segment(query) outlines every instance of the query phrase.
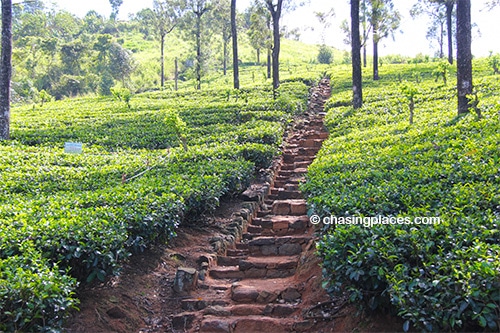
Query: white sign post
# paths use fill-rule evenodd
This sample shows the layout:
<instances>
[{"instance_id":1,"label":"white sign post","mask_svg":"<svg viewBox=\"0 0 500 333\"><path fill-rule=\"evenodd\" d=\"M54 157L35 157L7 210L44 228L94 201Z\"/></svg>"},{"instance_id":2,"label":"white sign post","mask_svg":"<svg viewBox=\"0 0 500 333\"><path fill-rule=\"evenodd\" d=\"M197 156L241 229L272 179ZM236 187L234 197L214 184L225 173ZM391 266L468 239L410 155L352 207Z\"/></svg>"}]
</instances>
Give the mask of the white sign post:
<instances>
[{"instance_id":1,"label":"white sign post","mask_svg":"<svg viewBox=\"0 0 500 333\"><path fill-rule=\"evenodd\" d=\"M83 143L66 142L64 148L64 152L70 154L82 154Z\"/></svg>"}]
</instances>

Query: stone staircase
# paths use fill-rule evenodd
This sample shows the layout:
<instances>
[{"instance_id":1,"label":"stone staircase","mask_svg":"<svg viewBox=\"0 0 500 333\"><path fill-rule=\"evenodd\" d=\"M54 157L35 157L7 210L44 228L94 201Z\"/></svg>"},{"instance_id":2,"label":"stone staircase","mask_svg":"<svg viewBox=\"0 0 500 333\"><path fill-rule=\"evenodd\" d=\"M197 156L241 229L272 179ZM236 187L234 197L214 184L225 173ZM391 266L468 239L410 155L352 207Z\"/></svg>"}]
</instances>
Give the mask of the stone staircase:
<instances>
[{"instance_id":1,"label":"stone staircase","mask_svg":"<svg viewBox=\"0 0 500 333\"><path fill-rule=\"evenodd\" d=\"M294 123L293 128L286 139L281 160L276 168L274 177L269 190L259 208L249 219L250 223L244 226L242 236L231 248L227 248L223 254L205 263L206 268L197 286L181 304L183 311L172 318L172 327L174 332L219 332L230 333L241 332L245 333L258 332L308 332L311 327L311 322L303 317L302 298L304 282L297 278L296 273L300 266L300 259L302 254L313 247L314 237L307 214L307 207L299 188L308 167L328 135L323 124L323 105L329 94L329 82L323 79L311 96L308 112Z\"/></svg>"}]
</instances>

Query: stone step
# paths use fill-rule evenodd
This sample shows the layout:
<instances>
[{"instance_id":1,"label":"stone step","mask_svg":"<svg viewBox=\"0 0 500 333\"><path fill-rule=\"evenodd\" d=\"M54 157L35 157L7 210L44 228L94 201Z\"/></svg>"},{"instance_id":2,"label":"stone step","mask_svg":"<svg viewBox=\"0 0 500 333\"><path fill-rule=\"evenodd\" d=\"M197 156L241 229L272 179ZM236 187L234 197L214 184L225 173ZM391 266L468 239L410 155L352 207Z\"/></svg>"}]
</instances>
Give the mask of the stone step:
<instances>
[{"instance_id":1,"label":"stone step","mask_svg":"<svg viewBox=\"0 0 500 333\"><path fill-rule=\"evenodd\" d=\"M320 148L318 147L298 147L300 148L285 149L283 152L283 156L291 156L295 157L302 156L312 157L316 155ZM284 160L285 162L289 162L285 159Z\"/></svg>"},{"instance_id":2,"label":"stone step","mask_svg":"<svg viewBox=\"0 0 500 333\"><path fill-rule=\"evenodd\" d=\"M199 332L202 333L246 333L269 332L275 333L296 332L306 332L306 327L308 328L312 327L312 324L298 326L299 324L292 318L279 318L265 317L258 315L252 316L239 316L225 317L207 316L201 321Z\"/></svg>"},{"instance_id":3,"label":"stone step","mask_svg":"<svg viewBox=\"0 0 500 333\"><path fill-rule=\"evenodd\" d=\"M295 283L292 277L285 277L283 278L257 279L249 279L233 283L230 292L231 296L231 300L237 303L278 304L295 304L300 301L302 296L300 288Z\"/></svg>"},{"instance_id":4,"label":"stone step","mask_svg":"<svg viewBox=\"0 0 500 333\"><path fill-rule=\"evenodd\" d=\"M217 266L210 269L208 274L215 279L234 279L271 278L277 278L291 276L295 273L298 263L298 256L281 256L271 257L267 256L265 257L251 257L239 260L235 266ZM226 263L231 263L228 259Z\"/></svg>"},{"instance_id":5,"label":"stone step","mask_svg":"<svg viewBox=\"0 0 500 333\"><path fill-rule=\"evenodd\" d=\"M248 246L247 249L227 249L226 252L226 256L231 256L236 257L247 256L248 254Z\"/></svg>"},{"instance_id":6,"label":"stone step","mask_svg":"<svg viewBox=\"0 0 500 333\"><path fill-rule=\"evenodd\" d=\"M255 233L251 233L247 232L242 234L242 239L246 241L251 240L257 237L262 236L262 232Z\"/></svg>"},{"instance_id":7,"label":"stone step","mask_svg":"<svg viewBox=\"0 0 500 333\"><path fill-rule=\"evenodd\" d=\"M292 154L285 154L282 156L284 164L285 163L290 163L301 162L306 161L310 163L314 160L316 152L313 156L305 155L301 154L297 152L296 152Z\"/></svg>"},{"instance_id":8,"label":"stone step","mask_svg":"<svg viewBox=\"0 0 500 333\"><path fill-rule=\"evenodd\" d=\"M224 307L229 305L229 302L227 300L217 299L212 300L198 299L184 299L182 300L181 301L181 308L185 311L199 311L204 309L210 306L224 306Z\"/></svg>"},{"instance_id":9,"label":"stone step","mask_svg":"<svg viewBox=\"0 0 500 333\"><path fill-rule=\"evenodd\" d=\"M267 230L271 230L275 232L271 234L283 234L280 232L290 233L299 232L303 232L307 230L309 219L307 215L298 216L276 215L267 215L263 217L256 218L251 222L261 228L261 234Z\"/></svg>"},{"instance_id":10,"label":"stone step","mask_svg":"<svg viewBox=\"0 0 500 333\"><path fill-rule=\"evenodd\" d=\"M253 224L247 226L247 232L253 234L257 234L261 233L263 229L262 226L253 223ZM247 247L248 249L248 246Z\"/></svg>"},{"instance_id":11,"label":"stone step","mask_svg":"<svg viewBox=\"0 0 500 333\"><path fill-rule=\"evenodd\" d=\"M306 200L302 199L289 199L287 200L275 200L272 206L271 210L273 214L278 215L307 215L307 205Z\"/></svg>"},{"instance_id":12,"label":"stone step","mask_svg":"<svg viewBox=\"0 0 500 333\"><path fill-rule=\"evenodd\" d=\"M296 199L303 199L303 195L301 191L297 190L286 190L283 188L279 188L277 189L271 189L271 193L267 198L271 200L277 200Z\"/></svg>"},{"instance_id":13,"label":"stone step","mask_svg":"<svg viewBox=\"0 0 500 333\"><path fill-rule=\"evenodd\" d=\"M296 312L299 308L294 304L288 304L273 303L269 304L238 304L230 306L226 306L214 305L206 307L203 312L203 315L207 316L207 315L224 317L225 316L264 316L285 318Z\"/></svg>"},{"instance_id":14,"label":"stone step","mask_svg":"<svg viewBox=\"0 0 500 333\"><path fill-rule=\"evenodd\" d=\"M291 141L290 140L290 144L294 146L298 146L302 148L319 148L321 147L324 140L320 139L303 138L303 137L299 139L295 139ZM291 146L287 146L288 149Z\"/></svg>"},{"instance_id":15,"label":"stone step","mask_svg":"<svg viewBox=\"0 0 500 333\"><path fill-rule=\"evenodd\" d=\"M313 236L295 235L288 236L271 237L267 236L258 237L249 241L249 252L251 256L291 256L300 254L301 252L305 250L309 242L313 240Z\"/></svg>"},{"instance_id":16,"label":"stone step","mask_svg":"<svg viewBox=\"0 0 500 333\"><path fill-rule=\"evenodd\" d=\"M246 259L249 257L247 256L217 256L217 265L220 266L236 266L238 265L240 260Z\"/></svg>"},{"instance_id":17,"label":"stone step","mask_svg":"<svg viewBox=\"0 0 500 333\"><path fill-rule=\"evenodd\" d=\"M248 250L248 244L244 243L241 243L239 242L235 244L236 249L241 250Z\"/></svg>"}]
</instances>

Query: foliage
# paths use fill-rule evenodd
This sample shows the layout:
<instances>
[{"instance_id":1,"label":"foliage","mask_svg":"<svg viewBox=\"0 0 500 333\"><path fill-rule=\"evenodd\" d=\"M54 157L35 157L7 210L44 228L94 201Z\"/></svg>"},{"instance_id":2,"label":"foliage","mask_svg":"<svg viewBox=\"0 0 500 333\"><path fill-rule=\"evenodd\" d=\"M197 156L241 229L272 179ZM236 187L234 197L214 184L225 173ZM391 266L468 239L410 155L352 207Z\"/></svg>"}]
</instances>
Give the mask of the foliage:
<instances>
[{"instance_id":1,"label":"foliage","mask_svg":"<svg viewBox=\"0 0 500 333\"><path fill-rule=\"evenodd\" d=\"M442 78L444 86L445 85L447 85L447 78L450 71L451 65L446 61L440 61L437 66L436 71L435 69L434 73L436 77L436 83L440 77L441 78Z\"/></svg>"},{"instance_id":2,"label":"foliage","mask_svg":"<svg viewBox=\"0 0 500 333\"><path fill-rule=\"evenodd\" d=\"M490 66L494 73L495 74L500 74L500 54L493 54L491 52L488 58L488 62Z\"/></svg>"},{"instance_id":3,"label":"foliage","mask_svg":"<svg viewBox=\"0 0 500 333\"><path fill-rule=\"evenodd\" d=\"M60 327L67 314L68 310L76 309L78 302L73 291L76 286L76 281L66 275L55 265L51 267L47 261L26 242L22 245L26 247L26 254L22 256L15 255L0 260L0 317L0 330L13 332L30 331L48 331Z\"/></svg>"},{"instance_id":4,"label":"foliage","mask_svg":"<svg viewBox=\"0 0 500 333\"><path fill-rule=\"evenodd\" d=\"M321 45L319 49L318 57L317 59L320 64L331 64L333 61L333 53L330 47L329 47L325 45Z\"/></svg>"},{"instance_id":5,"label":"foliage","mask_svg":"<svg viewBox=\"0 0 500 333\"><path fill-rule=\"evenodd\" d=\"M332 77L336 77L326 119L330 134L314 163L310 166L307 181L302 187L307 196L311 211L322 216L408 218L410 222L416 217L439 217L442 223L435 225L413 224L378 224L371 228L361 225L338 225L325 230L318 245L318 251L323 260L324 284L332 294L345 294L367 311L384 309L398 313L405 321L404 330L414 328L427 331L482 330L498 330L500 265L498 259L500 255L499 211L500 203L498 175L500 160L498 147L499 133L497 94L500 89L499 81L488 68L487 59L474 62L476 86L481 96L481 120L472 115L455 118L456 99L454 89L432 81L436 64L383 66L387 74L381 82L367 81L365 85L365 106L357 111L340 102L349 100L349 93L344 90L349 81L349 68L343 72L338 67ZM408 126L399 101L400 92L393 79L398 76L408 80L415 76L416 71L420 79L418 126ZM415 96L410 88L407 96Z\"/></svg>"},{"instance_id":6,"label":"foliage","mask_svg":"<svg viewBox=\"0 0 500 333\"><path fill-rule=\"evenodd\" d=\"M113 96L120 101L122 101L126 104L129 109L131 108L130 101L132 97L132 95L131 91L127 88L114 87L110 89L110 90Z\"/></svg>"},{"instance_id":7,"label":"foliage","mask_svg":"<svg viewBox=\"0 0 500 333\"><path fill-rule=\"evenodd\" d=\"M309 87L297 79L284 84L278 100L274 100L270 87L259 86L239 91L216 88L205 91L184 90L179 92L163 91L135 94L133 109L111 97L91 97L45 102L43 109L26 105L13 108L12 141L0 143L0 286L0 330L40 331L57 329L68 312L79 303L74 294L77 283L84 284L105 280L108 276L119 273L122 264L131 254L143 251L155 243L166 242L175 235L179 224L199 223L200 214L212 213L222 197L236 195L246 189L256 170L269 167L281 143L285 126L294 114L304 109ZM65 154L62 148L67 141L84 143L83 154ZM117 86L112 90L117 97L125 101L130 92ZM188 152L180 147L179 137L183 137L190 148Z\"/></svg>"}]
</instances>

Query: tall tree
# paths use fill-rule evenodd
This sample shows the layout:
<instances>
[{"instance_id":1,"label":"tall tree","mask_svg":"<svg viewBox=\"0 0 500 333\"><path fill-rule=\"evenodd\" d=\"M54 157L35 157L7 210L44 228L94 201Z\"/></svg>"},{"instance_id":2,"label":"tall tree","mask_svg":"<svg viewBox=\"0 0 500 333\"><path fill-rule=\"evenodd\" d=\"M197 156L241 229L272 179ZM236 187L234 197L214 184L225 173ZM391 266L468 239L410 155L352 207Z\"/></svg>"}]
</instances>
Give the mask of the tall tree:
<instances>
[{"instance_id":1,"label":"tall tree","mask_svg":"<svg viewBox=\"0 0 500 333\"><path fill-rule=\"evenodd\" d=\"M240 88L239 75L239 70L238 47L237 33L236 16L236 0L231 0L231 27L233 58L233 82L235 90Z\"/></svg>"},{"instance_id":2,"label":"tall tree","mask_svg":"<svg viewBox=\"0 0 500 333\"><path fill-rule=\"evenodd\" d=\"M426 14L432 18L432 24L427 33L427 38L435 36L438 40L442 49L444 32L443 27L445 21L446 23L446 35L448 38L448 62L453 65L453 19L456 0L419 0L413 7L410 13L413 17L422 14Z\"/></svg>"},{"instance_id":3,"label":"tall tree","mask_svg":"<svg viewBox=\"0 0 500 333\"><path fill-rule=\"evenodd\" d=\"M112 8L111 14L110 18L115 21L117 17L119 12L120 7L123 3L123 0L109 0L110 4Z\"/></svg>"},{"instance_id":4,"label":"tall tree","mask_svg":"<svg viewBox=\"0 0 500 333\"><path fill-rule=\"evenodd\" d=\"M1 43L0 78L0 140L8 140L10 137L10 95L12 71L12 0L2 0L1 4L2 6L2 26Z\"/></svg>"},{"instance_id":5,"label":"tall tree","mask_svg":"<svg viewBox=\"0 0 500 333\"><path fill-rule=\"evenodd\" d=\"M440 58L444 58L444 52L445 36L453 32L444 28L447 24L447 14L442 3L431 0L420 0L414 4L410 11L410 15L414 18L423 15L427 15L431 20L429 28L428 26L426 37L431 43L433 40L437 41L438 47L438 51L437 53ZM450 59L454 59L452 55Z\"/></svg>"},{"instance_id":6,"label":"tall tree","mask_svg":"<svg viewBox=\"0 0 500 333\"><path fill-rule=\"evenodd\" d=\"M458 101L458 115L463 114L469 111L470 102L468 97L472 92L473 87L472 78L472 63L471 40L471 0L457 0L457 79Z\"/></svg>"},{"instance_id":7,"label":"tall tree","mask_svg":"<svg viewBox=\"0 0 500 333\"><path fill-rule=\"evenodd\" d=\"M366 2L369 0L361 0L359 6L359 15L360 23L363 29L361 34L360 30L360 36L361 46L363 50L363 66L367 68L367 44L369 39L369 35L371 31L371 26L368 21L367 17L367 7L368 9ZM347 45L351 45L352 40L351 27L348 20L342 20L340 27L342 31L343 31L345 35L344 42Z\"/></svg>"},{"instance_id":8,"label":"tall tree","mask_svg":"<svg viewBox=\"0 0 500 333\"><path fill-rule=\"evenodd\" d=\"M448 41L448 62L453 65L453 26L452 28L453 22L453 14L455 2L457 0L435 0L445 4L446 12L447 31Z\"/></svg>"},{"instance_id":9,"label":"tall tree","mask_svg":"<svg viewBox=\"0 0 500 333\"><path fill-rule=\"evenodd\" d=\"M165 84L165 68L164 59L165 39L167 35L173 31L182 15L182 6L180 2L176 0L155 0L153 3L153 9L151 19L152 19L152 23L155 28L156 33L160 40L160 82L162 89Z\"/></svg>"},{"instance_id":10,"label":"tall tree","mask_svg":"<svg viewBox=\"0 0 500 333\"><path fill-rule=\"evenodd\" d=\"M257 63L260 63L260 59L261 49L270 50L272 46L272 35L270 27L270 15L267 9L262 7L258 2L254 2L248 11L249 19L249 25L247 30L247 34L249 38L251 46L256 50L257 59Z\"/></svg>"},{"instance_id":11,"label":"tall tree","mask_svg":"<svg viewBox=\"0 0 500 333\"><path fill-rule=\"evenodd\" d=\"M194 19L194 33L196 48L195 75L197 84L196 88L201 90L201 74L203 61L202 46L202 18L211 8L211 3L207 0L187 0L186 4L186 8L192 15Z\"/></svg>"},{"instance_id":12,"label":"tall tree","mask_svg":"<svg viewBox=\"0 0 500 333\"><path fill-rule=\"evenodd\" d=\"M276 91L279 87L280 83L279 74L279 58L281 41L280 30L280 21L282 10L283 0L276 0L276 3L272 0L265 0L267 7L270 12L272 18L273 28L273 36L272 59L272 67L273 89Z\"/></svg>"},{"instance_id":13,"label":"tall tree","mask_svg":"<svg viewBox=\"0 0 500 333\"><path fill-rule=\"evenodd\" d=\"M227 65L229 61L229 43L232 38L231 4L232 6L231 0L218 0L214 5L214 9L212 12L212 24L214 24L216 29L221 32L222 40L222 46L223 50L222 54L223 74L224 76L227 75Z\"/></svg>"},{"instance_id":14,"label":"tall tree","mask_svg":"<svg viewBox=\"0 0 500 333\"><path fill-rule=\"evenodd\" d=\"M362 79L361 56L360 25L359 11L360 7L360 0L351 0L351 32L352 40L351 44L352 48L352 65L353 97L353 107L356 109L362 107Z\"/></svg>"},{"instance_id":15,"label":"tall tree","mask_svg":"<svg viewBox=\"0 0 500 333\"><path fill-rule=\"evenodd\" d=\"M379 80L378 63L378 45L381 39L393 34L400 24L401 18L400 13L395 9L392 0L370 0L370 4L371 8L368 12L368 20L372 26L373 52L373 80Z\"/></svg>"}]
</instances>

